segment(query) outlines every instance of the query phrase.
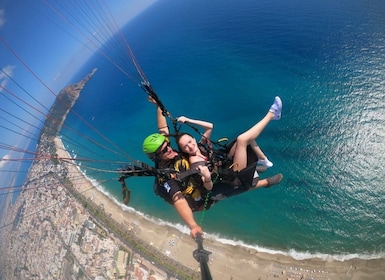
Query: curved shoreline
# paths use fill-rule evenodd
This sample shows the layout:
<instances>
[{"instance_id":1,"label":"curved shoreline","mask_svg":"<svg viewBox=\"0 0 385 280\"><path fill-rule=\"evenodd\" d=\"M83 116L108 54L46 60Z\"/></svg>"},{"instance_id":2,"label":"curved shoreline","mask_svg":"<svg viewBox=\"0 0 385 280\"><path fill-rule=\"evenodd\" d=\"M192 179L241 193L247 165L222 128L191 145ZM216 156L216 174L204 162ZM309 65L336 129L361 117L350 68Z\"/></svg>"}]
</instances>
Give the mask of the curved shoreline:
<instances>
[{"instance_id":1,"label":"curved shoreline","mask_svg":"<svg viewBox=\"0 0 385 280\"><path fill-rule=\"evenodd\" d=\"M274 254L263 252L237 244L225 244L208 235L204 239L204 248L212 253L209 257L209 265L214 279L226 279L230 276L234 279L283 279L305 279L309 278L315 279L385 279L385 259L366 260L355 258L346 261L330 260L324 260L320 258L297 260L290 256L278 253ZM196 248L195 241L187 234L169 225L161 225L151 221L132 210L125 210L102 191L96 189L92 184L76 166L68 163L69 173L69 178L74 184L79 192L99 205L103 205L105 212L122 225L136 225L140 230L140 237L149 244L184 265L194 270L198 270L198 264L191 254ZM60 139L56 136L55 143L59 157L68 157L68 153L65 149Z\"/></svg>"},{"instance_id":2,"label":"curved shoreline","mask_svg":"<svg viewBox=\"0 0 385 280\"><path fill-rule=\"evenodd\" d=\"M205 238L215 240L223 245L234 246L238 246L242 247L246 250L251 249L263 253L274 255L281 255L292 258L297 261L304 261L316 258L325 261L340 261L342 262L356 259L369 261L372 260L379 260L384 259L385 255L380 254L363 255L356 253L336 255L324 253L315 253L295 251L294 249L289 250L289 252L285 252L280 250L275 250L245 243L241 240L235 240L223 238L216 234L205 233ZM114 196L99 187L94 185L97 190L105 195L122 209L122 211L132 213L140 216L147 220L148 222L156 224L160 226L165 226L173 228L183 234L189 235L189 231L187 227L179 224L173 224L163 220L145 214L125 205L117 200ZM93 181L85 175L88 180Z\"/></svg>"}]
</instances>

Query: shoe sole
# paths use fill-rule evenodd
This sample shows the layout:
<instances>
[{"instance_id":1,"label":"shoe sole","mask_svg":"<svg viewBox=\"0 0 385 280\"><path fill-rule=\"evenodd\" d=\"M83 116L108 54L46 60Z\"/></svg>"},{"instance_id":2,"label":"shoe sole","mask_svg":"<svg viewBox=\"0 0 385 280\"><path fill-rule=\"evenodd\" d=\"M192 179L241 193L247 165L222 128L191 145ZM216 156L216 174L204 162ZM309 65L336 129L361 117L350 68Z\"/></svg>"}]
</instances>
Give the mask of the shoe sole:
<instances>
[{"instance_id":1,"label":"shoe sole","mask_svg":"<svg viewBox=\"0 0 385 280\"><path fill-rule=\"evenodd\" d=\"M274 102L274 103L278 104L280 111L282 108L282 101L280 97L278 96L276 96Z\"/></svg>"},{"instance_id":2,"label":"shoe sole","mask_svg":"<svg viewBox=\"0 0 385 280\"><path fill-rule=\"evenodd\" d=\"M274 104L277 104L277 106L280 112L276 117L275 115L273 119L275 120L279 120L281 117L282 105L282 101L280 97L278 96L276 96L274 102Z\"/></svg>"},{"instance_id":3,"label":"shoe sole","mask_svg":"<svg viewBox=\"0 0 385 280\"><path fill-rule=\"evenodd\" d=\"M283 177L283 175L281 174L277 174L271 177L267 178L268 185L264 188L268 188L274 185L278 184L282 181Z\"/></svg>"}]
</instances>

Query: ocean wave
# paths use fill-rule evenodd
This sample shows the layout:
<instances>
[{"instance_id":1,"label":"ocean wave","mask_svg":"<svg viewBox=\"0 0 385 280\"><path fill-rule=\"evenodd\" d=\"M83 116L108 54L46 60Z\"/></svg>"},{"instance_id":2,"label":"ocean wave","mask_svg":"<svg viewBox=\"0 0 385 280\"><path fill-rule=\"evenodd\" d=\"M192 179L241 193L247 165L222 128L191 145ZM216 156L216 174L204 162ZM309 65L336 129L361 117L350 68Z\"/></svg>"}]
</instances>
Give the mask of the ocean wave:
<instances>
[{"instance_id":1,"label":"ocean wave","mask_svg":"<svg viewBox=\"0 0 385 280\"><path fill-rule=\"evenodd\" d=\"M291 257L296 260L305 260L317 258L326 261L347 261L353 259L371 260L378 259L385 259L385 252L374 252L371 254L329 254L314 252L301 252L294 249L289 249L288 251L273 249L247 243L241 240L223 238L220 233L209 233L205 232L205 239L211 239L226 245L242 247L255 250L259 252L271 254L273 255L278 254ZM90 177L78 168L97 190L101 192L108 197L122 209L123 211L133 213L142 217L152 223L163 226L168 226L173 228L184 234L190 235L190 229L185 225L178 223L172 223L136 210L135 208L126 205L122 203L102 186L98 181Z\"/></svg>"},{"instance_id":2,"label":"ocean wave","mask_svg":"<svg viewBox=\"0 0 385 280\"><path fill-rule=\"evenodd\" d=\"M245 248L257 250L259 252L271 254L278 254L291 257L296 260L305 260L317 258L326 261L345 261L353 259L371 260L376 259L385 259L385 252L376 253L370 254L329 254L314 252L316 253L308 252L300 252L293 249L286 251L267 248L255 245L248 244L240 240L233 240L220 237L220 234L209 234L210 238L212 238L221 243L234 246L240 246Z\"/></svg>"}]
</instances>

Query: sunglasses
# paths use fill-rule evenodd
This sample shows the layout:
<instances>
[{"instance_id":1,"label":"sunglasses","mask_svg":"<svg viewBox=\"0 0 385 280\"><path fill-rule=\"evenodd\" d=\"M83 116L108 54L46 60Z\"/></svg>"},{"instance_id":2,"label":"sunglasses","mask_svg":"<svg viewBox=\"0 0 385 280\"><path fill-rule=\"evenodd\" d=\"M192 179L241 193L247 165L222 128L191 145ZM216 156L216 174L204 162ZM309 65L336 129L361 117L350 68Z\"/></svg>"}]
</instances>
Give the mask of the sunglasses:
<instances>
[{"instance_id":1,"label":"sunglasses","mask_svg":"<svg viewBox=\"0 0 385 280\"><path fill-rule=\"evenodd\" d=\"M166 146L158 152L157 151L157 155L163 155L168 151L168 147L170 147L170 143L168 141L166 145Z\"/></svg>"}]
</instances>

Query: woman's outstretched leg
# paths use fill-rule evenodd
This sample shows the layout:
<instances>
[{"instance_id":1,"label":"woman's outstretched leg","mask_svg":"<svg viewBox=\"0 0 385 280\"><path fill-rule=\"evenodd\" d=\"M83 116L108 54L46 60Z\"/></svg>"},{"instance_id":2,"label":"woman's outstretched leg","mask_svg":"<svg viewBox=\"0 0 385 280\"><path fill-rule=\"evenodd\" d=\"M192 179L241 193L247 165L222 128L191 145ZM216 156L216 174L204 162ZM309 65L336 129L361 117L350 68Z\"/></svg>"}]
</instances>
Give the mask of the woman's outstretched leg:
<instances>
[{"instance_id":1,"label":"woman's outstretched leg","mask_svg":"<svg viewBox=\"0 0 385 280\"><path fill-rule=\"evenodd\" d=\"M269 123L272 120L278 120L281 118L282 100L277 96L275 100L268 113L261 120L248 130L237 137L236 145L234 152L234 161L233 170L237 171L241 170L246 167L247 163L247 146L250 142L255 140Z\"/></svg>"}]
</instances>

